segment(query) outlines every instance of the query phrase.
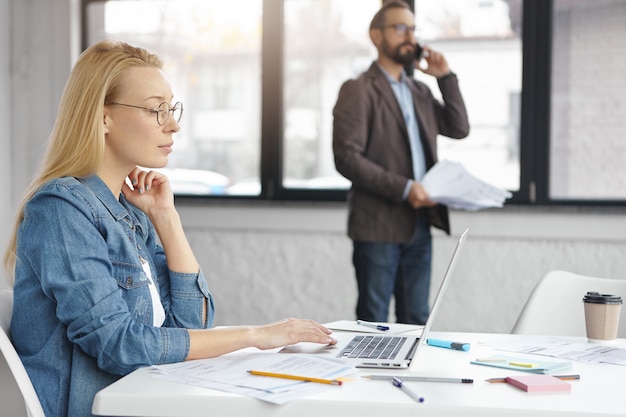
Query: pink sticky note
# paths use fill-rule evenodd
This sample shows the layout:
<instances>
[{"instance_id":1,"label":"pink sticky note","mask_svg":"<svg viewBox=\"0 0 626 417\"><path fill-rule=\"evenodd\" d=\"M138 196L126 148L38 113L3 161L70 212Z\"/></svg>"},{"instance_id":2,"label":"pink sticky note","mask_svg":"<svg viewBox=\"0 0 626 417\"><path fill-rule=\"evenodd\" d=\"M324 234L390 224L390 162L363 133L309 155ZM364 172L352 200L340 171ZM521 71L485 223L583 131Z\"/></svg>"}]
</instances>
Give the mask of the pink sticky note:
<instances>
[{"instance_id":1,"label":"pink sticky note","mask_svg":"<svg viewBox=\"0 0 626 417\"><path fill-rule=\"evenodd\" d=\"M528 392L553 392L557 391L561 392L565 391L567 392L571 391L571 384L565 381L550 375L524 375L520 376L512 376L506 378L506 382L517 387L518 388Z\"/></svg>"}]
</instances>

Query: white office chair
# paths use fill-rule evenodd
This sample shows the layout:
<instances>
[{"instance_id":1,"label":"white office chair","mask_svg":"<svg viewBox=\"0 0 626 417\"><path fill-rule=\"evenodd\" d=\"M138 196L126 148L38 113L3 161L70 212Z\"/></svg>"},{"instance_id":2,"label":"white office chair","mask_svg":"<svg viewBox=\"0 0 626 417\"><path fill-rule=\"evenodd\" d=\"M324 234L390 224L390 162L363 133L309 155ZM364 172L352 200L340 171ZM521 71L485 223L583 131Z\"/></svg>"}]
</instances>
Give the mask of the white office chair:
<instances>
[{"instance_id":1,"label":"white office chair","mask_svg":"<svg viewBox=\"0 0 626 417\"><path fill-rule=\"evenodd\" d=\"M521 312L513 328L512 333L519 334L553 335L558 336L586 336L584 309L582 300L587 291L594 291L606 294L620 295L626 301L626 279L614 279L585 276L564 271L556 270L548 273L538 282ZM626 337L626 306L622 305L618 331L618 337L622 338Z\"/></svg>"},{"instance_id":2,"label":"white office chair","mask_svg":"<svg viewBox=\"0 0 626 417\"><path fill-rule=\"evenodd\" d=\"M8 336L13 304L13 294L11 290L0 290L0 349L7 363L15 381L23 397L25 404L28 417L45 417L43 409L27 373L11 341Z\"/></svg>"}]
</instances>

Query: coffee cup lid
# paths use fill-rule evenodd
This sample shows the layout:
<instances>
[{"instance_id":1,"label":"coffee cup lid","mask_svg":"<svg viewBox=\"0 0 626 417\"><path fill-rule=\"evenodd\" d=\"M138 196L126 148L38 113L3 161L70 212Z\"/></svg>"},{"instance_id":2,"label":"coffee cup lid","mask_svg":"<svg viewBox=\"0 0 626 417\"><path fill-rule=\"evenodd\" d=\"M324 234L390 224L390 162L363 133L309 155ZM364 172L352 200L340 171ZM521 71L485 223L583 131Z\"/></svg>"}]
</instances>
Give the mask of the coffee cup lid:
<instances>
[{"instance_id":1,"label":"coffee cup lid","mask_svg":"<svg viewBox=\"0 0 626 417\"><path fill-rule=\"evenodd\" d=\"M604 304L622 304L622 298L618 295L602 294L598 292L587 292L582 301L589 303Z\"/></svg>"}]
</instances>

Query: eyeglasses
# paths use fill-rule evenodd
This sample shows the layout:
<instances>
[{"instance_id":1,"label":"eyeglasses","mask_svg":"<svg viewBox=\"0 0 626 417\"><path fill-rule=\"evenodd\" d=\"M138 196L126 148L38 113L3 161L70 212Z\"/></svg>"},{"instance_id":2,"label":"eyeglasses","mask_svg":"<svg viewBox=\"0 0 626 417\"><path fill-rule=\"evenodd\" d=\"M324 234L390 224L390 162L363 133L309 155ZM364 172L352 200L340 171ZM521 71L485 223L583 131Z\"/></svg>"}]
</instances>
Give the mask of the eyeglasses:
<instances>
[{"instance_id":1,"label":"eyeglasses","mask_svg":"<svg viewBox=\"0 0 626 417\"><path fill-rule=\"evenodd\" d=\"M410 26L406 24L402 23L397 23L393 24L390 24L379 27L382 29L389 27L395 28L394 29L397 35L402 37L406 37L407 34L410 34L415 35L416 30L416 26Z\"/></svg>"},{"instance_id":2,"label":"eyeglasses","mask_svg":"<svg viewBox=\"0 0 626 417\"><path fill-rule=\"evenodd\" d=\"M127 107L136 108L146 110L152 113L156 114L157 123L161 126L165 125L169 119L171 113L172 117L173 116L177 123L181 120L183 112L183 104L180 102L175 103L173 107L166 102L162 102L157 108L151 108L133 105L126 104L115 102L109 102L104 104L115 105L119 105Z\"/></svg>"}]
</instances>

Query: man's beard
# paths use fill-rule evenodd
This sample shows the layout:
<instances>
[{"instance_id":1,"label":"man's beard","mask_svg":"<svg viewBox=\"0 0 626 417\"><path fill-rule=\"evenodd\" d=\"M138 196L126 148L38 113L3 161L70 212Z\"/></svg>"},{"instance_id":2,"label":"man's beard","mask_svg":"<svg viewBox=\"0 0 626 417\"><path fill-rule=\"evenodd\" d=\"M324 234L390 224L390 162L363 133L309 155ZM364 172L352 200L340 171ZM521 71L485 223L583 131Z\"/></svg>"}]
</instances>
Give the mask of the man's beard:
<instances>
[{"instance_id":1,"label":"man's beard","mask_svg":"<svg viewBox=\"0 0 626 417\"><path fill-rule=\"evenodd\" d=\"M383 46L383 51L387 57L391 59L395 62L404 66L405 65L410 64L415 60L414 53L414 49L409 50L404 53L400 53L401 49L407 45L412 45L407 42L398 46L392 50L386 42Z\"/></svg>"}]
</instances>

